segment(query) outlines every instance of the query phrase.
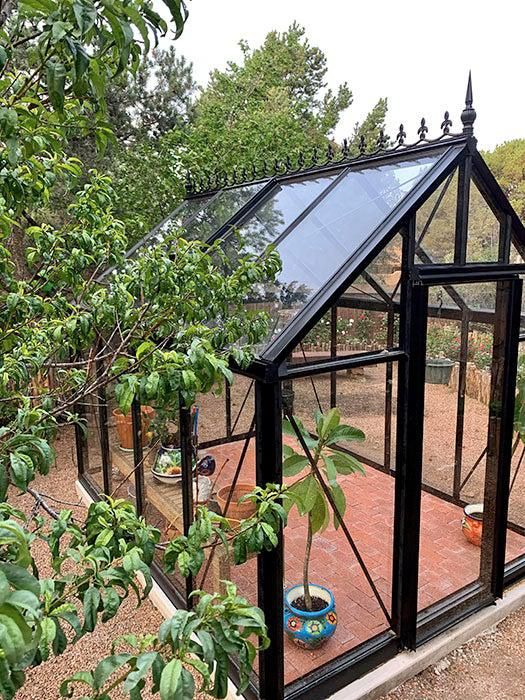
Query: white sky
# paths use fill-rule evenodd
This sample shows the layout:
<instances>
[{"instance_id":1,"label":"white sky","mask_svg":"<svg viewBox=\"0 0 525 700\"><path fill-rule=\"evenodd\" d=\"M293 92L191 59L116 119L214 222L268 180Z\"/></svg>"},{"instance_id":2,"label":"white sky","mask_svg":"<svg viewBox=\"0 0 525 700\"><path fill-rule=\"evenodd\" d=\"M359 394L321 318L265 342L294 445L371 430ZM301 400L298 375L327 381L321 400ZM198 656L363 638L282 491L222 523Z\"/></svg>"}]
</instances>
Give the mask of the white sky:
<instances>
[{"instance_id":1,"label":"white sky","mask_svg":"<svg viewBox=\"0 0 525 700\"><path fill-rule=\"evenodd\" d=\"M438 135L444 109L450 110L454 132L461 128L459 117L464 101L468 70L472 68L474 104L478 114L475 129L480 148L487 149L512 138L525 137L525 91L523 87L525 28L525 2L521 0L499 0L495 3L484 0L427 1L421 0L370 0L366 1L336 0L188 0L190 15L182 37L175 43L178 50L193 61L197 81L204 85L212 68L225 68L227 60L240 60L239 40L244 37L252 47L259 46L268 31L275 29L283 32L294 19L305 26L311 43L318 46L325 52L328 62L327 84L333 88L346 80L355 97L353 103L343 116L335 135L338 140L351 133L354 121L361 120L380 97L388 97L388 132L395 137L399 123L403 121L409 142L415 141L420 117L426 116L430 137Z\"/></svg>"}]
</instances>

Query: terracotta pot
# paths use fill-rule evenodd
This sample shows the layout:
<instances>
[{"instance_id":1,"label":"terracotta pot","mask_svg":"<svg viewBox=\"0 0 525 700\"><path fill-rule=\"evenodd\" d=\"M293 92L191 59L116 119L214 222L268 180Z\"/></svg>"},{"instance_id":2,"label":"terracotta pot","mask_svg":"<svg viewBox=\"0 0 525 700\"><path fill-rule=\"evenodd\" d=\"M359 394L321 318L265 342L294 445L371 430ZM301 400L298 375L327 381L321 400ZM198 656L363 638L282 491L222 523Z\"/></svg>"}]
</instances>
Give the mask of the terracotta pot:
<instances>
[{"instance_id":1,"label":"terracotta pot","mask_svg":"<svg viewBox=\"0 0 525 700\"><path fill-rule=\"evenodd\" d=\"M132 416L131 411L125 416L121 410L117 408L112 411L116 424L117 433L121 449L126 450L133 450L133 439ZM141 406L142 426L142 446L146 445L150 439L149 428L152 419L155 412L153 408L149 406Z\"/></svg>"},{"instance_id":2,"label":"terracotta pot","mask_svg":"<svg viewBox=\"0 0 525 700\"><path fill-rule=\"evenodd\" d=\"M246 483L237 483L233 491L226 513L225 512L227 502L231 488L231 483L218 490L217 495L217 500L223 514L225 514L229 519L238 520L246 519L254 515L256 511L256 505L251 501L238 502L241 497L251 492L256 487L252 484Z\"/></svg>"},{"instance_id":3,"label":"terracotta pot","mask_svg":"<svg viewBox=\"0 0 525 700\"><path fill-rule=\"evenodd\" d=\"M482 541L483 515L483 504L479 503L469 505L464 508L464 515L462 521L462 530L464 535L469 542L479 547Z\"/></svg>"}]
</instances>

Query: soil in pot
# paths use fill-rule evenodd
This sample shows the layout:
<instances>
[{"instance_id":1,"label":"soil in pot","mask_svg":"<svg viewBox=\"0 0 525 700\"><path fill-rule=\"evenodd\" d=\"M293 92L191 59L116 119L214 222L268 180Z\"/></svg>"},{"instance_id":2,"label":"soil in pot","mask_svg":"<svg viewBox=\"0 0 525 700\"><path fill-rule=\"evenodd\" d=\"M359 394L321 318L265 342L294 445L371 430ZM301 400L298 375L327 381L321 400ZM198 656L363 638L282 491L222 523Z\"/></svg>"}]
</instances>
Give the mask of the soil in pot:
<instances>
[{"instance_id":1,"label":"soil in pot","mask_svg":"<svg viewBox=\"0 0 525 700\"><path fill-rule=\"evenodd\" d=\"M311 603L312 605L311 610L308 610L305 599L304 595L301 595L293 601L293 607L300 610L307 612L317 612L323 610L327 607L326 601L316 596L311 596Z\"/></svg>"}]
</instances>

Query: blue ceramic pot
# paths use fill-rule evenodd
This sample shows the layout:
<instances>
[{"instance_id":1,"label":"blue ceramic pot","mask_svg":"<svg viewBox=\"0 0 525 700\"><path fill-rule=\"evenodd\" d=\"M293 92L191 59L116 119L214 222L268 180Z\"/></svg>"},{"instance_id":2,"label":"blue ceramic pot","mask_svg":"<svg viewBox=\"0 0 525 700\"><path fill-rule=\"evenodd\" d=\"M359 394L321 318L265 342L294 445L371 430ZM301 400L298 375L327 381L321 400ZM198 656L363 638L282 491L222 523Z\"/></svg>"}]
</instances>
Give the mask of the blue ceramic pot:
<instances>
[{"instance_id":1,"label":"blue ceramic pot","mask_svg":"<svg viewBox=\"0 0 525 700\"><path fill-rule=\"evenodd\" d=\"M304 585L296 585L284 590L284 627L286 635L299 646L309 649L317 648L334 634L337 624L337 617L334 597L330 590L322 586L314 584L309 584L310 595L318 597L326 602L326 607L319 611L307 612L294 607L294 601L303 595Z\"/></svg>"}]
</instances>

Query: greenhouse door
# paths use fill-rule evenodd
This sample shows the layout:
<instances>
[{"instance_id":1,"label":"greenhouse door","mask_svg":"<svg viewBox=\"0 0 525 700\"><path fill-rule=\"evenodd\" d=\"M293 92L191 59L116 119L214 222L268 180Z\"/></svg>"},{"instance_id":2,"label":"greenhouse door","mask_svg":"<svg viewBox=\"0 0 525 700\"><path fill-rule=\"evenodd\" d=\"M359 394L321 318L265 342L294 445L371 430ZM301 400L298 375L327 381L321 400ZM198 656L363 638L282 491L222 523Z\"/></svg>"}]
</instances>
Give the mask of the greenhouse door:
<instances>
[{"instance_id":1,"label":"greenhouse door","mask_svg":"<svg viewBox=\"0 0 525 700\"><path fill-rule=\"evenodd\" d=\"M398 578L394 598L395 617L402 645L413 648L503 594L508 496L513 430L514 402L521 305L522 281L507 268L492 276L486 270L481 282L467 266L448 277L427 268L408 285L405 320L401 342L408 356L400 381L396 493L398 558L395 571Z\"/></svg>"}]
</instances>

